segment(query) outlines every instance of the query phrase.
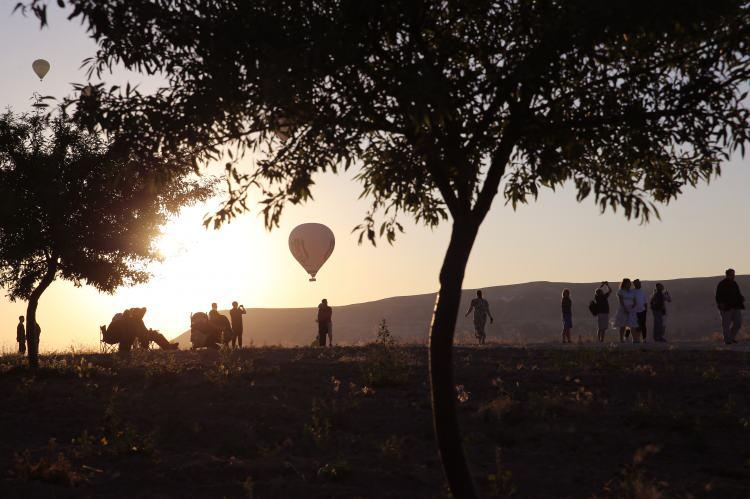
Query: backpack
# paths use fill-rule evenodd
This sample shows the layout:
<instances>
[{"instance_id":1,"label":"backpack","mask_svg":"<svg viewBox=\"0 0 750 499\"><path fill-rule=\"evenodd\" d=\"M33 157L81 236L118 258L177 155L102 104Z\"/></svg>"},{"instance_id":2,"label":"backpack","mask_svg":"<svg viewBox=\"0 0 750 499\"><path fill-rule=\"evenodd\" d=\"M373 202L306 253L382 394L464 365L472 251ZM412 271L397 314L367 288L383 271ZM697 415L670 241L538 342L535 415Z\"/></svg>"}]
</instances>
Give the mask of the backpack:
<instances>
[{"instance_id":1,"label":"backpack","mask_svg":"<svg viewBox=\"0 0 750 499\"><path fill-rule=\"evenodd\" d=\"M589 310L593 316L597 316L599 313L597 304L595 300L592 300L588 306Z\"/></svg>"}]
</instances>

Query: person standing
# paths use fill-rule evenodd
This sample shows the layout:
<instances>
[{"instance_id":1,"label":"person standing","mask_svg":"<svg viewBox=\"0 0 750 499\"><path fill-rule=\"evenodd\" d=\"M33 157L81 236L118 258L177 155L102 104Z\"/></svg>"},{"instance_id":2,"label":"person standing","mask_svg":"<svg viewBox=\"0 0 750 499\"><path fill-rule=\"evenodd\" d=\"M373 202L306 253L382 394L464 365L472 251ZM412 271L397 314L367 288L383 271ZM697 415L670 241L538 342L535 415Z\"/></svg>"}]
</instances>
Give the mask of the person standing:
<instances>
[{"instance_id":1,"label":"person standing","mask_svg":"<svg viewBox=\"0 0 750 499\"><path fill-rule=\"evenodd\" d=\"M638 278L633 281L633 292L635 300L635 308L637 329L633 337L633 341L636 342L640 337L645 343L647 335L647 312L648 300L645 292L642 288L641 282Z\"/></svg>"},{"instance_id":2,"label":"person standing","mask_svg":"<svg viewBox=\"0 0 750 499\"><path fill-rule=\"evenodd\" d=\"M318 338L319 346L326 347L326 338L330 337L330 347L332 344L332 334L329 336L329 334L332 330L332 308L328 304L327 299L323 299L318 308L317 318L318 326Z\"/></svg>"},{"instance_id":3,"label":"person standing","mask_svg":"<svg viewBox=\"0 0 750 499\"><path fill-rule=\"evenodd\" d=\"M571 331L573 326L572 319L572 302L569 289L564 289L562 293L561 307L562 311L562 323L563 321L562 340L563 343L571 343Z\"/></svg>"},{"instance_id":4,"label":"person standing","mask_svg":"<svg viewBox=\"0 0 750 499\"><path fill-rule=\"evenodd\" d=\"M657 283L650 301L651 308L653 313L653 321L654 325L653 332L653 339L657 342L665 342L665 327L666 303L671 302L671 296L661 283Z\"/></svg>"},{"instance_id":5,"label":"person standing","mask_svg":"<svg viewBox=\"0 0 750 499\"><path fill-rule=\"evenodd\" d=\"M232 308L230 311L231 323L231 327L234 333L234 336L232 340L232 345L234 348L235 342L239 345L239 349L243 347L242 339L243 329L243 321L242 316L246 314L246 311L243 305L238 305L238 301L232 301Z\"/></svg>"},{"instance_id":6,"label":"person standing","mask_svg":"<svg viewBox=\"0 0 750 499\"><path fill-rule=\"evenodd\" d=\"M619 329L621 343L625 341L626 336L626 332L631 333L637 326L637 320L635 312L635 298L631 288L632 284L630 278L625 278L621 283L620 288L617 293L619 305L616 317L616 325ZM637 342L634 334L633 341Z\"/></svg>"},{"instance_id":7,"label":"person standing","mask_svg":"<svg viewBox=\"0 0 750 499\"><path fill-rule=\"evenodd\" d=\"M485 326L488 315L492 324L494 319L490 311L488 300L483 299L482 290L477 290L476 298L471 301L470 306L465 315L466 318L473 310L473 322L475 330L475 335L480 345L484 344L486 339Z\"/></svg>"},{"instance_id":8,"label":"person standing","mask_svg":"<svg viewBox=\"0 0 750 499\"><path fill-rule=\"evenodd\" d=\"M594 298L597 314L598 329L597 336L599 342L603 342L607 330L609 325L610 307L608 300L612 291L607 281L601 283L600 287L596 289Z\"/></svg>"},{"instance_id":9,"label":"person standing","mask_svg":"<svg viewBox=\"0 0 750 499\"><path fill-rule=\"evenodd\" d=\"M19 316L19 322L17 326L17 332L18 352L20 355L24 355L26 351L26 338L24 322L25 320L24 316Z\"/></svg>"},{"instance_id":10,"label":"person standing","mask_svg":"<svg viewBox=\"0 0 750 499\"><path fill-rule=\"evenodd\" d=\"M717 286L715 299L722 318L722 327L725 344L737 343L736 336L739 331L742 324L742 310L745 308L744 303L744 298L735 279L735 270L730 268L725 273L725 278Z\"/></svg>"}]
</instances>

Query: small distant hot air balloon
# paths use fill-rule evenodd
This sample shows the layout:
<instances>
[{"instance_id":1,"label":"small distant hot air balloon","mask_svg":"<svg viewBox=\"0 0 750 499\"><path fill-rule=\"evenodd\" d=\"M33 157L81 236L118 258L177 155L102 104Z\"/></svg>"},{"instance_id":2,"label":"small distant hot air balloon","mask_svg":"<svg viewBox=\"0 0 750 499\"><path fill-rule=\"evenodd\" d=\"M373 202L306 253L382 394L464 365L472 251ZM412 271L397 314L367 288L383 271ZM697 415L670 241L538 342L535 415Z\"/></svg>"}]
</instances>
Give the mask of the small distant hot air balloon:
<instances>
[{"instance_id":1,"label":"small distant hot air balloon","mask_svg":"<svg viewBox=\"0 0 750 499\"><path fill-rule=\"evenodd\" d=\"M277 125L274 131L277 138L283 143L284 143L289 139L293 132L293 128L289 119L282 117L277 120Z\"/></svg>"},{"instance_id":2,"label":"small distant hot air balloon","mask_svg":"<svg viewBox=\"0 0 750 499\"><path fill-rule=\"evenodd\" d=\"M39 78L41 82L45 76L48 72L50 68L50 63L46 60L42 59L38 59L32 62L32 68L35 73Z\"/></svg>"},{"instance_id":3,"label":"small distant hot air balloon","mask_svg":"<svg viewBox=\"0 0 750 499\"><path fill-rule=\"evenodd\" d=\"M295 258L311 276L310 281L316 281L315 277L317 273L333 252L335 244L335 238L333 232L327 226L317 223L306 223L298 226L293 229L289 236L289 247L292 254Z\"/></svg>"}]
</instances>

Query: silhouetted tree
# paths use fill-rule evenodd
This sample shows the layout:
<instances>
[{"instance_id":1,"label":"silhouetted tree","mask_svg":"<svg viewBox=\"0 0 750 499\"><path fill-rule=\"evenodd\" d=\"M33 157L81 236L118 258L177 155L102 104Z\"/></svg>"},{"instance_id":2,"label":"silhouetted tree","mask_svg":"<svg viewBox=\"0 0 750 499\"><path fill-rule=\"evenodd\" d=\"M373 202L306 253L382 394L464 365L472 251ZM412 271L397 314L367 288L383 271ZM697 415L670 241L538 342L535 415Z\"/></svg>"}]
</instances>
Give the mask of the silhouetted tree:
<instances>
[{"instance_id":1,"label":"silhouetted tree","mask_svg":"<svg viewBox=\"0 0 750 499\"><path fill-rule=\"evenodd\" d=\"M128 137L146 149L179 151L199 145L199 160L214 159L231 150L233 159L249 149L263 154L253 170L243 171L229 164L230 198L213 220L218 224L246 208L247 194L258 188L268 228L277 225L284 205L309 200L314 173L355 166L372 208L359 228L373 243L379 234L391 242L401 229L397 216L403 213L431 227L451 216L452 232L442 268L430 337L430 371L435 429L444 469L454 497L473 497L475 492L463 454L456 415L451 350L465 267L479 228L500 188L512 207L536 197L540 188L574 184L580 201L592 195L601 210L621 208L626 216L648 220L657 203L668 203L684 189L719 173L720 162L748 141L748 113L742 87L748 76L749 5L747 1L559 1L479 0L444 1L278 0L192 0L188 1L68 0L74 18L81 18L100 49L89 62L92 77L118 64L147 73L162 73L169 83L153 95L104 91L93 102L80 102L81 118ZM45 22L45 0L25 2Z\"/></svg>"},{"instance_id":2,"label":"silhouetted tree","mask_svg":"<svg viewBox=\"0 0 750 499\"><path fill-rule=\"evenodd\" d=\"M14 114L9 111L0 116L0 283L11 300L22 299L28 301L26 316L29 363L34 368L38 363L38 337L33 333L39 298L55 279L69 280L78 286L84 283L104 292L112 292L120 286L145 282L150 277L145 266L159 257L152 243L170 214L177 213L181 207L207 198L212 191L212 181L189 180L179 174L166 179L163 174L175 165L161 165L157 175L151 174L114 144L102 138L99 133L82 130L61 110L52 114Z\"/></svg>"}]
</instances>

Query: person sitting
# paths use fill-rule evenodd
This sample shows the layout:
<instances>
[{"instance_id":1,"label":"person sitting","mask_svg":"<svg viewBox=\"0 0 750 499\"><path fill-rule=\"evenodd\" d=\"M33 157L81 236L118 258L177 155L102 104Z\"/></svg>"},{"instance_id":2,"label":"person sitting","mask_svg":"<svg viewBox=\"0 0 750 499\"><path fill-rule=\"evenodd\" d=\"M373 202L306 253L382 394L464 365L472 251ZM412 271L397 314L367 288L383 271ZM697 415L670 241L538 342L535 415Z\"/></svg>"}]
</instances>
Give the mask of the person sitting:
<instances>
[{"instance_id":1,"label":"person sitting","mask_svg":"<svg viewBox=\"0 0 750 499\"><path fill-rule=\"evenodd\" d=\"M139 345L143 348L147 348L152 341L158 345L161 349L168 350L173 350L178 349L178 343L171 343L161 334L157 331L146 327L143 318L147 310L146 307L128 309L121 313L116 314L107 328L102 330L103 336L103 341L109 344L119 344L118 349L119 352L129 352L135 344Z\"/></svg>"},{"instance_id":2,"label":"person sitting","mask_svg":"<svg viewBox=\"0 0 750 499\"><path fill-rule=\"evenodd\" d=\"M220 338L220 342L226 345L230 344L235 337L230 321L226 316L217 311L217 303L212 303L212 308L208 315L208 319L215 327L219 329L221 335Z\"/></svg>"},{"instance_id":3,"label":"person sitting","mask_svg":"<svg viewBox=\"0 0 750 499\"><path fill-rule=\"evenodd\" d=\"M221 341L221 329L209 320L209 316L203 312L199 312L191 315L191 341L193 349L202 348L218 349Z\"/></svg>"}]
</instances>

